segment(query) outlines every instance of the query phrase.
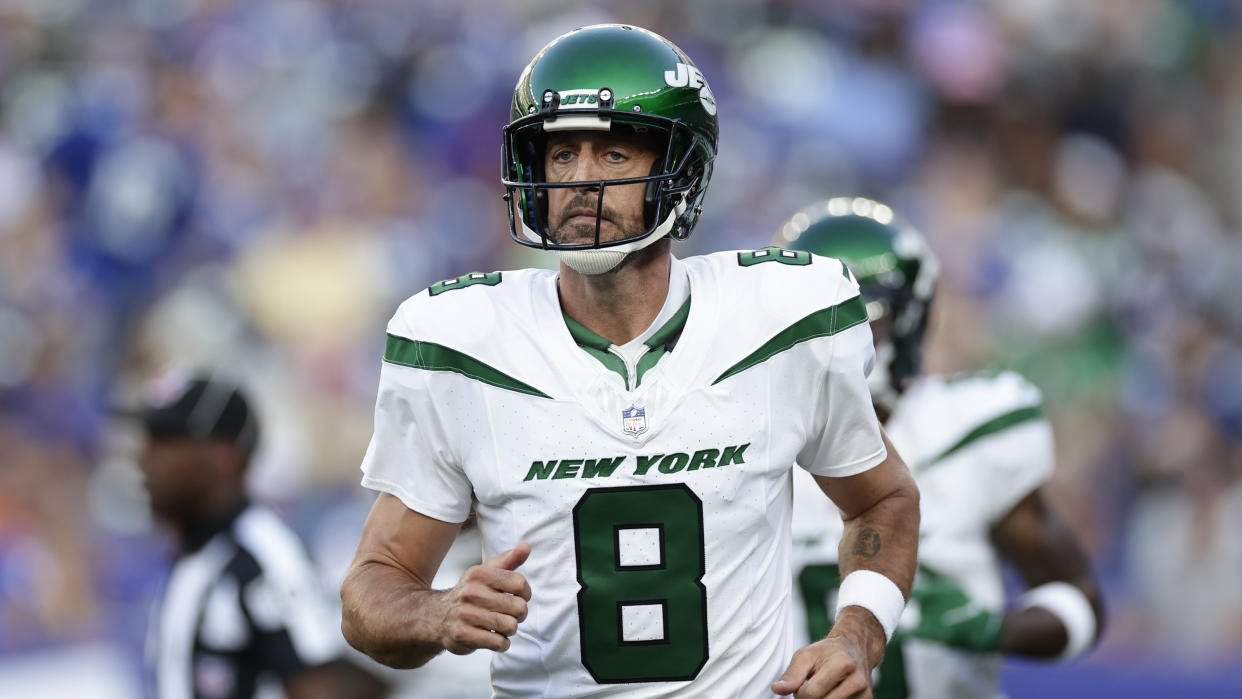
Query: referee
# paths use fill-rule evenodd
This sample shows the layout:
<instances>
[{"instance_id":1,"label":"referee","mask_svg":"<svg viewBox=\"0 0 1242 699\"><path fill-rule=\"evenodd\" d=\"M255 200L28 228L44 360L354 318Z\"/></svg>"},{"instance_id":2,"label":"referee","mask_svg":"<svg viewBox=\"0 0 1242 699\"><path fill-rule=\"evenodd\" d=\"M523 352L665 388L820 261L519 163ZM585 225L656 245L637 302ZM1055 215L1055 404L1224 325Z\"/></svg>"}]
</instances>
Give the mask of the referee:
<instances>
[{"instance_id":1,"label":"referee","mask_svg":"<svg viewBox=\"0 0 1242 699\"><path fill-rule=\"evenodd\" d=\"M259 437L257 421L239 386L205 375L181 381L165 378L140 410L122 411L141 420L148 438L140 460L154 515L175 530L180 549L150 634L157 696L161 699L248 698L272 685L282 687L287 697L376 697L386 690L382 682L345 659L338 618L299 539L270 509L249 502L245 490L245 474Z\"/></svg>"}]
</instances>

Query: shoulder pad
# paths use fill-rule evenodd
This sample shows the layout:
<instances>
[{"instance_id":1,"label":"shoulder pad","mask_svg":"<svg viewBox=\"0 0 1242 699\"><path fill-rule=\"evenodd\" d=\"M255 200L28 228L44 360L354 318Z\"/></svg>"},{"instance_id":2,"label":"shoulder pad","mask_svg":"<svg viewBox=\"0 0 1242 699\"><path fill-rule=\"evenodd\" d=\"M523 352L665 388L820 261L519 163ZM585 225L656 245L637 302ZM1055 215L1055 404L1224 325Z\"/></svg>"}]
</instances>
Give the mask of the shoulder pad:
<instances>
[{"instance_id":1,"label":"shoulder pad","mask_svg":"<svg viewBox=\"0 0 1242 699\"><path fill-rule=\"evenodd\" d=\"M920 430L930 445L936 445L931 454L930 463L946 458L974 444L982 444L984 438L1022 424L1045 423L1040 390L1015 371L992 370L944 376L931 376L921 379L906 392L894 415L894 420L908 416L922 426Z\"/></svg>"},{"instance_id":2,"label":"shoulder pad","mask_svg":"<svg viewBox=\"0 0 1242 699\"><path fill-rule=\"evenodd\" d=\"M859 295L858 286L843 263L836 259L812 254L805 251L793 251L771 247L753 251L729 251L685 259L693 278L706 281L738 308L757 312L761 315L784 320L792 318L796 320L814 312L832 307Z\"/></svg>"},{"instance_id":3,"label":"shoulder pad","mask_svg":"<svg viewBox=\"0 0 1242 699\"><path fill-rule=\"evenodd\" d=\"M720 319L705 350L711 354L703 366L708 383L718 382L808 340L834 335L853 326L866 324L866 312L856 285L840 261L800 251L789 251L774 247L756 251L730 251L684 259L690 276L693 304L706 304L706 316Z\"/></svg>"},{"instance_id":4,"label":"shoulder pad","mask_svg":"<svg viewBox=\"0 0 1242 699\"><path fill-rule=\"evenodd\" d=\"M1019 408L1042 405L1042 393L1034 384L1017 372L1001 369L987 369L939 377L939 389L944 399L957 403L974 405L984 414L998 415Z\"/></svg>"},{"instance_id":5,"label":"shoulder pad","mask_svg":"<svg viewBox=\"0 0 1242 699\"><path fill-rule=\"evenodd\" d=\"M529 269L482 274L477 273L438 283L404 301L388 324L388 336L384 358L389 363L417 368L452 371L502 388L544 397L555 374L537 352L512 351L506 337L528 342L539 335L539 319L535 311L535 294L547 292L547 277L556 273L548 270Z\"/></svg>"}]
</instances>

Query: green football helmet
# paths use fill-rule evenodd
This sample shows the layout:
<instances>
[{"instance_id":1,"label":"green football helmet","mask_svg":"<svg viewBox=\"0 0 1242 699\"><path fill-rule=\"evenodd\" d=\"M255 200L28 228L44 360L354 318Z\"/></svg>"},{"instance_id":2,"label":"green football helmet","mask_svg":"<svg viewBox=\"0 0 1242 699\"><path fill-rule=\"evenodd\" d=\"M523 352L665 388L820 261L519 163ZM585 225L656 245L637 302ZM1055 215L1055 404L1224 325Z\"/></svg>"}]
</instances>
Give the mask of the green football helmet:
<instances>
[{"instance_id":1,"label":"green football helmet","mask_svg":"<svg viewBox=\"0 0 1242 699\"><path fill-rule=\"evenodd\" d=\"M866 198L838 197L815 203L799 211L782 226L774 240L776 246L842 259L857 279L876 338L877 366L868 379L876 403L891 409L899 395L921 371L922 347L928 324L928 315L938 274L938 263L921 234L910 224L897 216L887 205Z\"/></svg>"},{"instance_id":2,"label":"green football helmet","mask_svg":"<svg viewBox=\"0 0 1242 699\"><path fill-rule=\"evenodd\" d=\"M580 27L547 44L522 71L513 95L510 122L503 130L503 176L512 237L520 244L558 252L570 266L590 274L609 270L627 254L667 236L681 240L689 235L699 215L712 170L718 133L715 99L706 81L687 55L663 37L638 27L611 24ZM616 132L623 129L655 136L663 155L658 157L650 175L588 182L547 182L544 173L544 154L549 132L590 130ZM548 189L585 186L599 190L594 242L564 244L555 242L548 225ZM633 183L647 183L644 201L644 232L612 241L600 242L600 216L607 187Z\"/></svg>"}]
</instances>

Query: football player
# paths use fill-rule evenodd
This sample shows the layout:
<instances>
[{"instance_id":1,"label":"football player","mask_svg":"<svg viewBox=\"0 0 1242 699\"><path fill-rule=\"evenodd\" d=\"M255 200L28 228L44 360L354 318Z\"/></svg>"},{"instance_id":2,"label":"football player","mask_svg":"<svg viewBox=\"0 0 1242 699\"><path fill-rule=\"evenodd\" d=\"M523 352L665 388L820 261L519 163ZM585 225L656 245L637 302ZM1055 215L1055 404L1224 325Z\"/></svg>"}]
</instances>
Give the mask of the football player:
<instances>
[{"instance_id":1,"label":"football player","mask_svg":"<svg viewBox=\"0 0 1242 699\"><path fill-rule=\"evenodd\" d=\"M1042 412L1040 391L1016 372L995 370L949 376L920 375L920 360L937 271L936 261L921 235L887 206L869 199L840 197L818 202L795 214L776 235L777 246L843 259L860 284L876 346L877 365L869 378L872 396L889 436L910 467L922 493L919 567L908 605L878 675L875 697L996 697L1002 654L1065 660L1082 656L1094 644L1102 625L1101 600L1085 554L1071 533L1049 508L1039 490L1054 470L1052 431ZM794 592L802 600L800 630L813 639L831 624L831 605L841 576L836 549L842 530L830 503L811 492L814 486L795 475ZM1001 562L1015 565L1028 590L1014 604L1006 605L1002 585Z\"/></svg>"},{"instance_id":2,"label":"football player","mask_svg":"<svg viewBox=\"0 0 1242 699\"><path fill-rule=\"evenodd\" d=\"M773 248L676 259L670 242L688 237L702 209L716 151L718 106L704 76L681 50L658 35L633 26L597 25L570 32L543 48L518 78L503 144L505 200L515 241L558 254L560 269L473 273L434 284L403 303L389 324L375 415L375 432L362 465L364 485L379 491L342 590L345 635L353 645L391 666L415 667L440 651L491 650L494 693L498 697L675 696L726 697L865 695L914 573L919 496L907 469L883 437L865 382L874 352L858 288L838 261ZM788 586L793 463L800 463L845 516L841 611L825 637L794 651ZM485 558L448 591L428 586L474 498Z\"/></svg>"}]
</instances>

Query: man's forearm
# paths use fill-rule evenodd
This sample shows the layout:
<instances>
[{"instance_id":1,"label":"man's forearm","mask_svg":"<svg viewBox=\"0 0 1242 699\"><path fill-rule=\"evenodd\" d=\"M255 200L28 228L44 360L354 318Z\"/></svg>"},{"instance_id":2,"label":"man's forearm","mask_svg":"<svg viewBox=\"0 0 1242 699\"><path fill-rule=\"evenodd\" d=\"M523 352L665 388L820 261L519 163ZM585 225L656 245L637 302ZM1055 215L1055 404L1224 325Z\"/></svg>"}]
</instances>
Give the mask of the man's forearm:
<instances>
[{"instance_id":1,"label":"man's forearm","mask_svg":"<svg viewBox=\"0 0 1242 699\"><path fill-rule=\"evenodd\" d=\"M993 542L1005 560L1013 563L1030 589L1028 595L1050 584L1061 584L1063 592L1055 597L1062 602L1048 607L1048 600L1025 605L1026 599L1019 600L1017 608L1005 614L1001 642L1001 652L1032 657L1057 658L1067 651L1086 651L1084 645L1099 636L1105 621L1103 601L1086 553L1071 530L1059 519L1036 490L1025 497L992 529Z\"/></svg>"},{"instance_id":2,"label":"man's forearm","mask_svg":"<svg viewBox=\"0 0 1242 699\"><path fill-rule=\"evenodd\" d=\"M912 480L846 522L838 552L842 576L859 569L871 570L888 576L908 598L917 565L917 551L919 518L918 491Z\"/></svg>"},{"instance_id":3,"label":"man's forearm","mask_svg":"<svg viewBox=\"0 0 1242 699\"><path fill-rule=\"evenodd\" d=\"M917 488L912 480L854 517L847 520L839 548L841 575L846 576L857 570L869 570L884 575L897 585L903 595L908 598L917 564L917 552L919 513ZM839 614L830 635L855 635L866 627L867 652L874 666L882 659L887 638L879 621L870 611L857 607L845 607Z\"/></svg>"},{"instance_id":4,"label":"man's forearm","mask_svg":"<svg viewBox=\"0 0 1242 699\"><path fill-rule=\"evenodd\" d=\"M421 666L445 648L436 641L437 620L433 619L438 600L444 593L419 584L402 570L376 562L354 564L342 584L342 632L347 641L355 648L381 663L396 668L407 669Z\"/></svg>"}]
</instances>

